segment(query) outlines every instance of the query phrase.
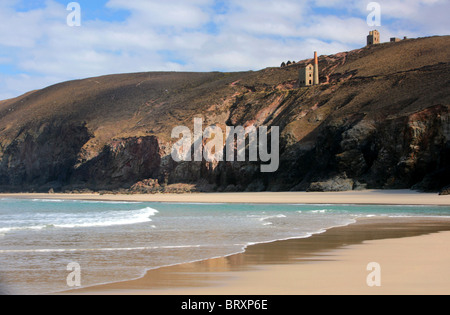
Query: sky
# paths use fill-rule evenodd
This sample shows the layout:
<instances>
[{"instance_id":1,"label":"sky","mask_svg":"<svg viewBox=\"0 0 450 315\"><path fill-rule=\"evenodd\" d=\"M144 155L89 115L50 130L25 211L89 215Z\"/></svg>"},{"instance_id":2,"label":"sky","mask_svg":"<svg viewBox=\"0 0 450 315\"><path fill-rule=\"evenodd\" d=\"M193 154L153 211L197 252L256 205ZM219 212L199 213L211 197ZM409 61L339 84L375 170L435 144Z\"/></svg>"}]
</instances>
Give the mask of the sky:
<instances>
[{"instance_id":1,"label":"sky","mask_svg":"<svg viewBox=\"0 0 450 315\"><path fill-rule=\"evenodd\" d=\"M311 59L315 50L322 56L364 47L369 30L380 30L382 41L389 41L390 37L411 38L438 35L450 35L449 0L389 0L377 1L380 11L372 11L373 7L367 6L374 1L348 0L125 0L78 0L80 10L68 10L69 0L0 0L0 91L0 100L16 97L29 91L46 87L60 82L109 74L151 71L244 71L279 66L282 61ZM369 26L368 15L378 13L381 25ZM71 18L78 13L80 17L80 26L70 26L76 19Z\"/></svg>"}]
</instances>

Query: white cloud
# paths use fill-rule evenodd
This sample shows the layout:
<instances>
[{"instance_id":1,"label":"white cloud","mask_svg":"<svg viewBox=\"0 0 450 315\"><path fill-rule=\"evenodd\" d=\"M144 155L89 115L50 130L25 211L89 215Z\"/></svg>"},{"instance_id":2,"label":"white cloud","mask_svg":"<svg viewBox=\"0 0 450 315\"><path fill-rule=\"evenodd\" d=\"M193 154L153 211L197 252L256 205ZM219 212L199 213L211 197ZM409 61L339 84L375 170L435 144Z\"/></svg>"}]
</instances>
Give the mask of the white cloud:
<instances>
[{"instance_id":1,"label":"white cloud","mask_svg":"<svg viewBox=\"0 0 450 315\"><path fill-rule=\"evenodd\" d=\"M154 0L110 0L106 6L110 8L119 9L131 10L132 16L128 23L133 24L137 24L141 26L170 27L175 29L184 28L197 28L209 22L210 17L203 7L214 4L212 0L172 0L168 1Z\"/></svg>"},{"instance_id":2,"label":"white cloud","mask_svg":"<svg viewBox=\"0 0 450 315\"><path fill-rule=\"evenodd\" d=\"M61 78L57 77L45 76L38 76L26 74L22 73L23 74L4 75L0 73L0 100L3 100L15 97L30 91L53 84L56 82L62 82ZM39 84L36 83L39 82Z\"/></svg>"},{"instance_id":3,"label":"white cloud","mask_svg":"<svg viewBox=\"0 0 450 315\"><path fill-rule=\"evenodd\" d=\"M132 0L108 0L105 10L126 10L131 14L124 21L92 20L82 19L82 27L70 27L66 25L67 10L65 6L52 0L47 0L44 8L18 12L12 8L21 0L1 0L0 5L0 50L0 66L7 63L16 69L12 73L1 73L0 98L13 96L60 81L114 73L145 71L171 71L256 70L269 66L277 66L283 61L310 58L315 49L321 54L331 54L364 46L367 33L371 29L366 23L368 1L344 0L278 0L228 0L220 10L215 10L216 0ZM393 36L419 36L450 33L447 14L450 10L450 2L446 0L380 0L384 25L380 28L384 41ZM332 8L348 14L329 15Z\"/></svg>"},{"instance_id":4,"label":"white cloud","mask_svg":"<svg viewBox=\"0 0 450 315\"><path fill-rule=\"evenodd\" d=\"M245 1L231 0L230 11L223 20L222 27L226 30L249 33L255 35L296 36L300 35L297 30L298 26L302 24L308 10L307 1L299 1L281 0L277 1L263 0L249 0Z\"/></svg>"}]
</instances>

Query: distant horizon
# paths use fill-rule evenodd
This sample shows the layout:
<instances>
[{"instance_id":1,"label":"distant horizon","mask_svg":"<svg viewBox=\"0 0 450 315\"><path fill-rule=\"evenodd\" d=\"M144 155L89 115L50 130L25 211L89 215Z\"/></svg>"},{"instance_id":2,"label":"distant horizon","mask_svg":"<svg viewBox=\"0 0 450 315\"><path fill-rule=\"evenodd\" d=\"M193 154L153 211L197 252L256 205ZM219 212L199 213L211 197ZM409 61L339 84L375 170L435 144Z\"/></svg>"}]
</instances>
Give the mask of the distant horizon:
<instances>
[{"instance_id":1,"label":"distant horizon","mask_svg":"<svg viewBox=\"0 0 450 315\"><path fill-rule=\"evenodd\" d=\"M145 72L223 72L254 71L279 65L282 61L307 59L315 50L324 55L356 49L364 46L365 38L369 31L376 28L382 33L382 41L388 41L390 37L419 37L438 36L450 33L446 12L450 12L450 2L443 0L428 1L418 0L406 3L402 0L370 2L336 0L331 3L318 0L249 1L242 3L236 0L192 0L188 1L174 0L167 2L148 0L127 1L123 0L80 1L72 2L65 0L3 0L0 5L0 16L3 21L0 34L0 99L5 100L58 83L84 78L96 77L109 73L115 74ZM369 25L368 18L373 2L380 7L381 26ZM73 3L77 4L81 11L74 10Z\"/></svg>"}]
</instances>

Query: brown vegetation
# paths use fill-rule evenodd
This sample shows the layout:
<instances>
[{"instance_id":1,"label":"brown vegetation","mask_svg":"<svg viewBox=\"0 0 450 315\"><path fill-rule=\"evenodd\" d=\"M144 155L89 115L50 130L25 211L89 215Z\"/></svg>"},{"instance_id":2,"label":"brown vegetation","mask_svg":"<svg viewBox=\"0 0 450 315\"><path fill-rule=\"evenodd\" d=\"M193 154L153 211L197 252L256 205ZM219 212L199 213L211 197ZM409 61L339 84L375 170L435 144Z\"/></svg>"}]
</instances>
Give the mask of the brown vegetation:
<instances>
[{"instance_id":1,"label":"brown vegetation","mask_svg":"<svg viewBox=\"0 0 450 315\"><path fill-rule=\"evenodd\" d=\"M269 68L255 72L223 73L143 73L112 75L62 83L9 100L0 101L0 185L5 190L36 190L129 189L154 190L182 183L213 190L303 190L326 187L344 177L346 188L418 188L436 190L450 184L450 113L450 75L450 36L426 38L379 45L319 58L321 86L298 88L298 71L312 60L304 60L283 68ZM213 166L207 163L175 164L170 157L172 127L180 125L193 126L193 117L203 117L205 124L232 125L281 126L281 167L277 173L268 175L260 174L257 163L219 163Z\"/></svg>"}]
</instances>

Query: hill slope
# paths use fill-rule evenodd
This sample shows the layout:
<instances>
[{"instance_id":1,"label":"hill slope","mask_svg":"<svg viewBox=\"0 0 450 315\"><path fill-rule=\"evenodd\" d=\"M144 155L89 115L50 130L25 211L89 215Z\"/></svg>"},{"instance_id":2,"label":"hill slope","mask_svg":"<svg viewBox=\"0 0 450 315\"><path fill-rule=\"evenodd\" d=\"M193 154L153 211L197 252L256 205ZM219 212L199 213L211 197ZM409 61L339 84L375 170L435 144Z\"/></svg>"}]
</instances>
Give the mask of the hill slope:
<instances>
[{"instance_id":1,"label":"hill slope","mask_svg":"<svg viewBox=\"0 0 450 315\"><path fill-rule=\"evenodd\" d=\"M67 82L29 93L15 99L0 102L0 188L10 191L33 191L88 189L97 190L129 189L132 185L135 191L150 191L167 189L167 184L188 183L200 190L338 190L366 188L415 188L437 190L450 184L450 54L450 36L417 39L379 45L319 58L321 85L309 88L297 88L298 70L312 60L306 60L285 68L270 68L255 72L225 73L142 73L107 76ZM281 126L281 161L279 170L273 174L260 173L258 163L175 163L170 156L172 127L183 125L193 128L193 117L202 117L206 125Z\"/></svg>"}]
</instances>

